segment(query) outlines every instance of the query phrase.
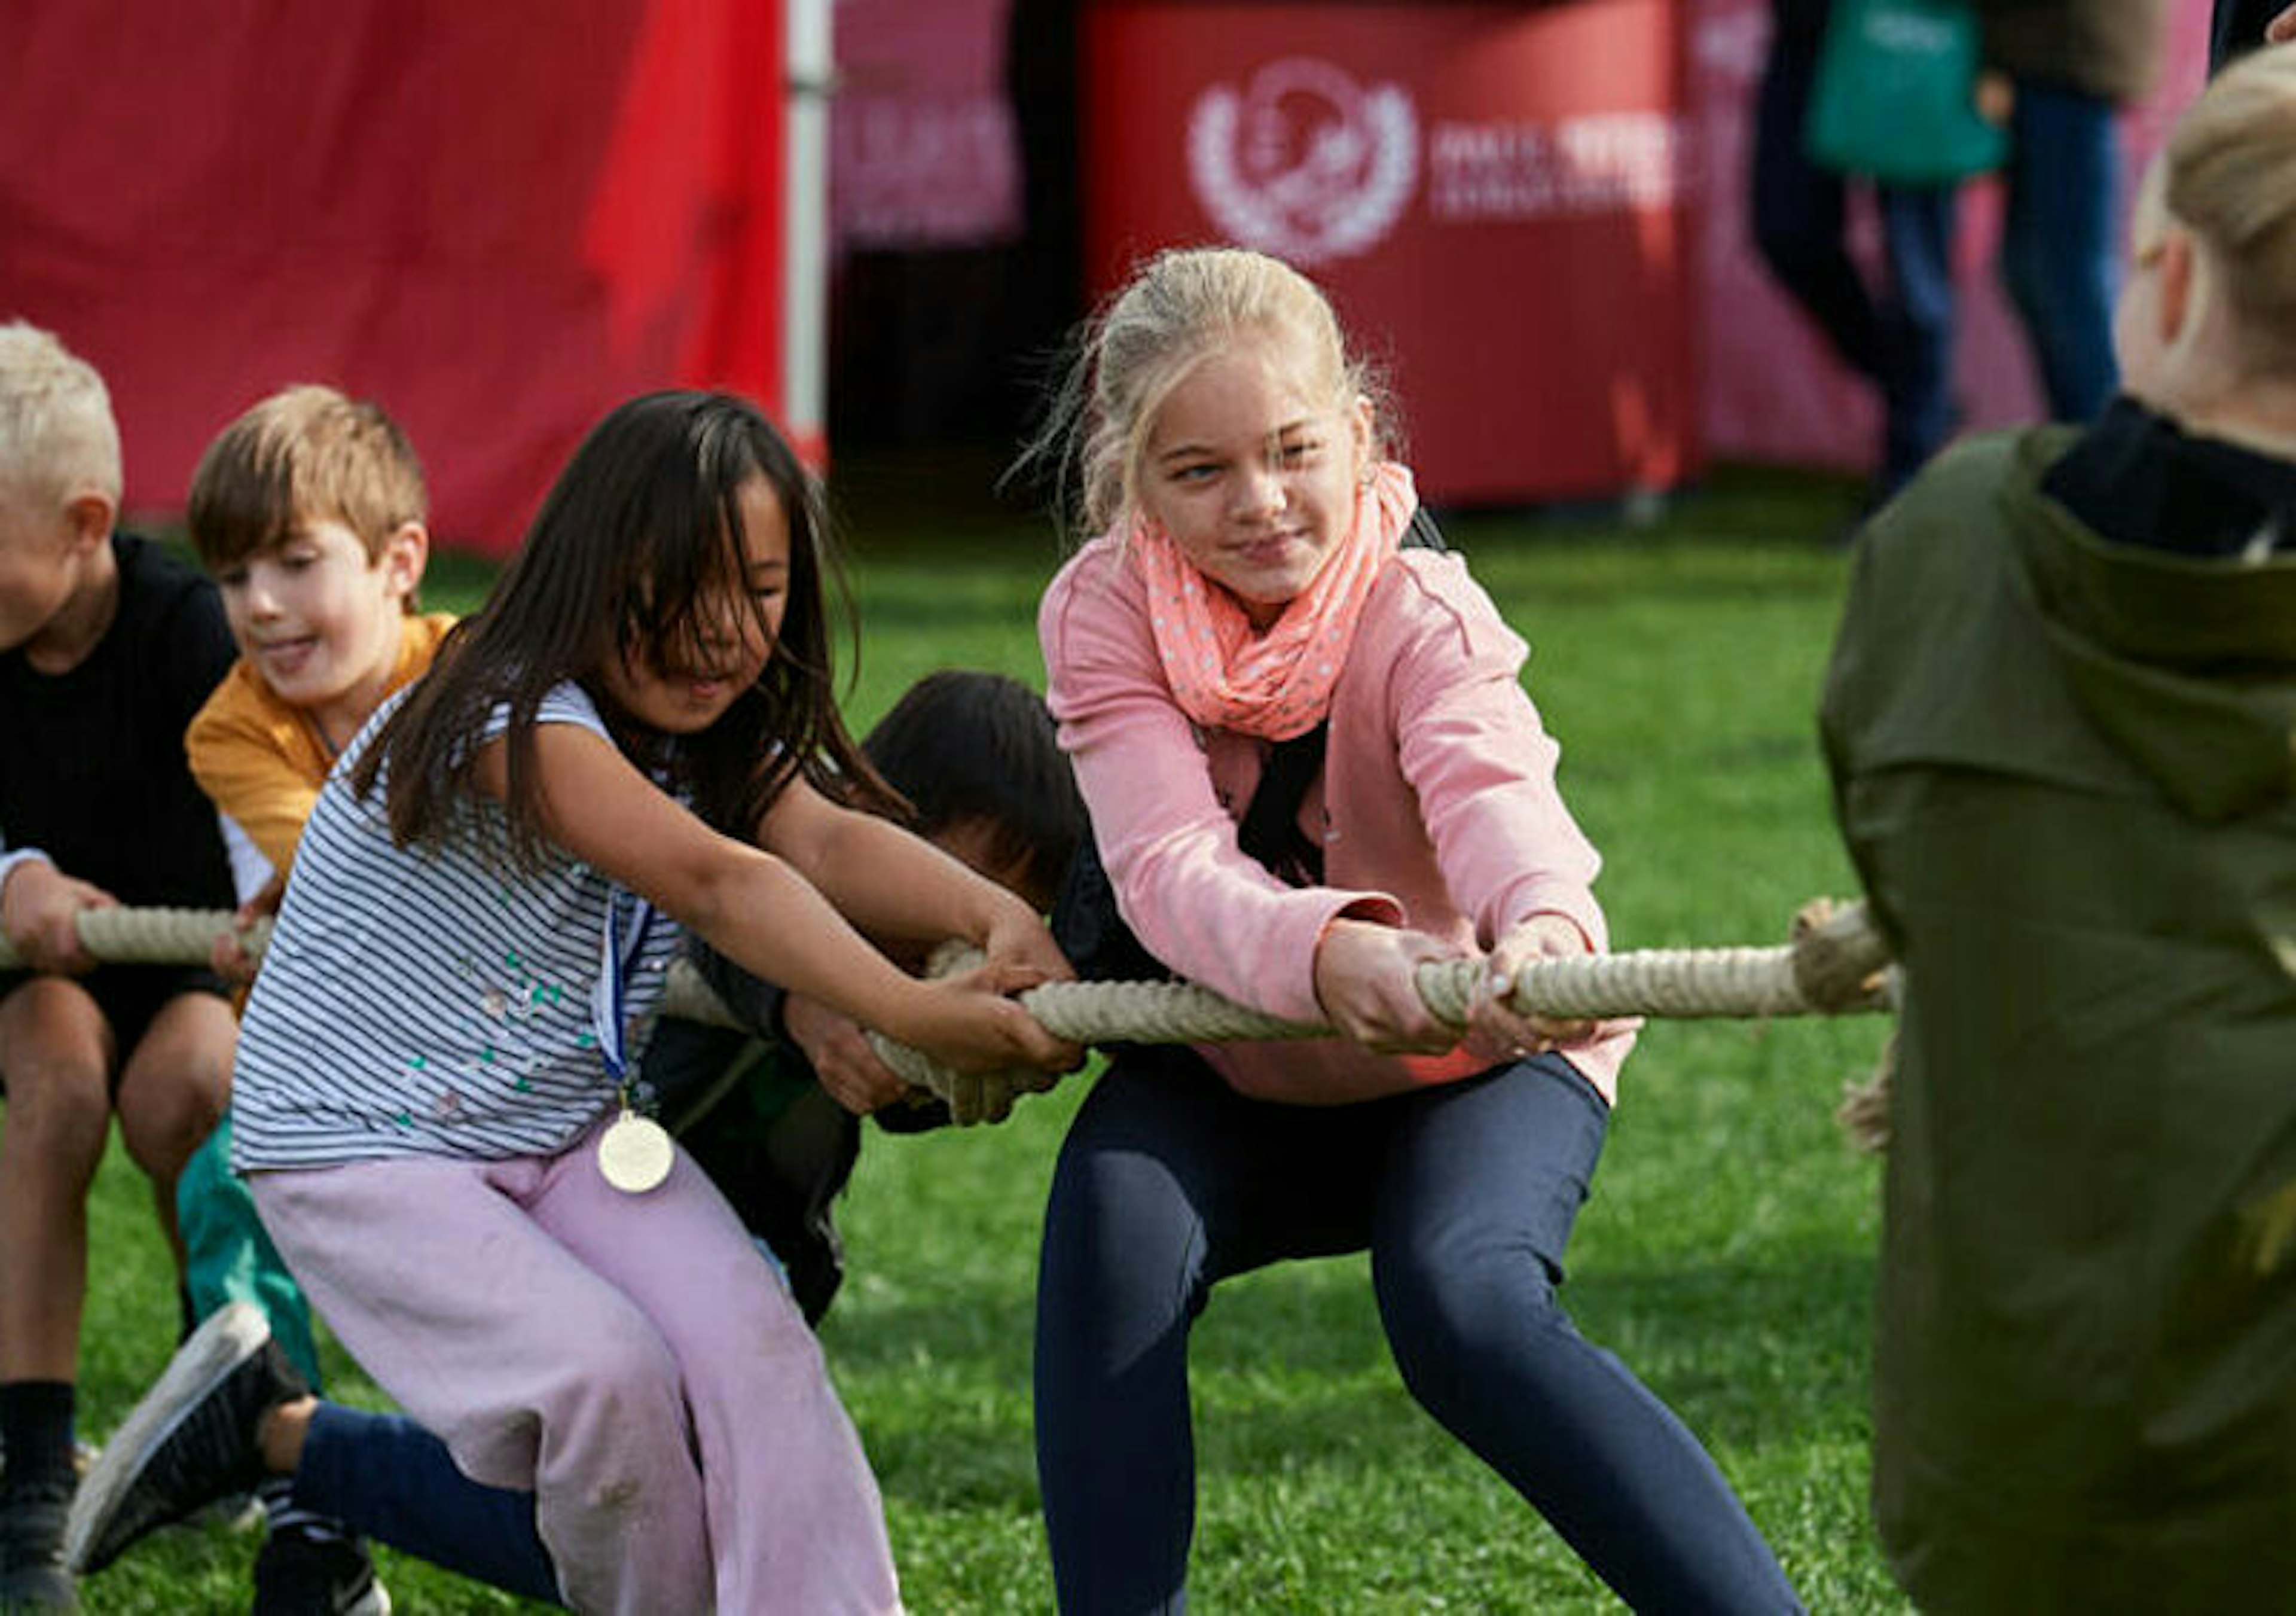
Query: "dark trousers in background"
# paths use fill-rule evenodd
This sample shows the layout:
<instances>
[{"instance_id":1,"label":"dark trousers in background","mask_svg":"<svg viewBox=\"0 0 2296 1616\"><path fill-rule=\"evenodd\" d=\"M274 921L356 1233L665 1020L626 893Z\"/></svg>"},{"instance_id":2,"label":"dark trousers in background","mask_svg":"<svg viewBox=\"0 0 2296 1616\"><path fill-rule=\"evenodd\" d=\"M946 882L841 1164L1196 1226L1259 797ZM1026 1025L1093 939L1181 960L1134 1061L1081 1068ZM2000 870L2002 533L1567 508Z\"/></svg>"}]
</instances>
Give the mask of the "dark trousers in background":
<instances>
[{"instance_id":1,"label":"dark trousers in background","mask_svg":"<svg viewBox=\"0 0 2296 1616\"><path fill-rule=\"evenodd\" d=\"M1955 304L1950 260L1956 195L1955 187L1875 187L1890 284L1877 291L1868 286L1848 249L1848 181L1814 164L1805 152L1804 131L1826 7L1803 4L1776 8L1771 47L1756 97L1749 212L1755 243L1775 278L1816 324L1842 363L1874 384L1882 399L1884 428L1879 493L1892 494L1943 444L1954 423L1951 376Z\"/></svg>"},{"instance_id":2,"label":"dark trousers in background","mask_svg":"<svg viewBox=\"0 0 2296 1616\"><path fill-rule=\"evenodd\" d=\"M1611 1355L1585 1341L1556 1301L1563 1251L1604 1140L1608 1107L1560 1056L1540 1056L1464 1082L1335 1108L1277 1105L1236 1095L1188 1049L1123 1052L1082 1106L1061 1152L1047 1213L1038 1290L1036 1389L1038 1464L1059 1602L1066 1612L1179 1612L1193 1522L1194 1464L1187 1378L1188 1333L1218 1281L1283 1259L1369 1250L1379 1316L1412 1396L1546 1517L1598 1574L1639 1612L1780 1612L1800 1608L1767 1546L1697 1439Z\"/></svg>"},{"instance_id":3,"label":"dark trousers in background","mask_svg":"<svg viewBox=\"0 0 2296 1616\"><path fill-rule=\"evenodd\" d=\"M2120 164L2114 109L2112 103L2079 90L2031 78L2016 81L2007 199L2000 253L2001 275L2023 323L2052 419L2078 423L2094 420L2109 400L2118 382L2112 348L2112 316L2120 258L2115 214Z\"/></svg>"}]
</instances>

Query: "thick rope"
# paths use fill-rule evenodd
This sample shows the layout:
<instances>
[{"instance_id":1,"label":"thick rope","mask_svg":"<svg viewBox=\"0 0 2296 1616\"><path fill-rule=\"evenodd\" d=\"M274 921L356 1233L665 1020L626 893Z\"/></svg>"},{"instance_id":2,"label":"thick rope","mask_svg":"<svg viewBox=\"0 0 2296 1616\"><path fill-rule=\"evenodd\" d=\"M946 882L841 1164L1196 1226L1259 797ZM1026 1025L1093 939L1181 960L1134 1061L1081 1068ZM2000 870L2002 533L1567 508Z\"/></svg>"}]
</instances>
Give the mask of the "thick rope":
<instances>
[{"instance_id":1,"label":"thick rope","mask_svg":"<svg viewBox=\"0 0 2296 1616\"><path fill-rule=\"evenodd\" d=\"M1882 1011L1890 1008L1886 948L1857 903L1836 906L1819 899L1797 917L1792 940L1784 947L1656 950L1541 959L1521 969L1509 1003L1518 1013L1561 1020L1626 1018L1767 1018ZM1201 987L1170 982L1083 983L1049 983L1022 993L1019 1001L1049 1032L1075 1043L1203 1043L1332 1036L1328 1025L1284 1021L1234 1004ZM76 920L83 946L102 962L146 964L205 963L217 937L234 931L228 911L114 907L82 910ZM1050 1087L1052 1078L1033 1072L960 1076L920 1053L872 1035L877 1052L896 1074L941 1096L960 1123L1003 1120L1016 1095ZM1431 1012L1447 1025L1463 1026L1483 961L1465 958L1423 964L1417 974L1419 989ZM668 975L664 1013L721 1027L739 1025L698 975L680 960ZM261 920L239 934L243 947L259 957L271 924ZM0 936L0 969L17 964L13 948ZM942 957L935 972L962 966Z\"/></svg>"}]
</instances>

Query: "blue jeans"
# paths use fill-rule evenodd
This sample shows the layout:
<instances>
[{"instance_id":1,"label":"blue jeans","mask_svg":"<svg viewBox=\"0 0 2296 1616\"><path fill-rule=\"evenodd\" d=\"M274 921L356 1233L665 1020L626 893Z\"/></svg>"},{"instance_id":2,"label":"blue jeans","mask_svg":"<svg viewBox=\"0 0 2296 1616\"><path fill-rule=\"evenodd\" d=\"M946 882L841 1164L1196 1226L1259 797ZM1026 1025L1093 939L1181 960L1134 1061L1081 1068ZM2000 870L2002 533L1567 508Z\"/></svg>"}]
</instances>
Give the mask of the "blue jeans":
<instances>
[{"instance_id":1,"label":"blue jeans","mask_svg":"<svg viewBox=\"0 0 2296 1616\"><path fill-rule=\"evenodd\" d=\"M1891 493L1911 477L1944 441L1952 425L1951 364L1955 299L1949 261L1956 198L1954 187L1876 187L1890 283L1880 296L1868 288L1847 249L1847 181L1816 166L1806 154L1804 135L1825 7L1780 8L1756 102L1751 171L1750 217L1755 243L1775 278L1816 324L1842 362L1878 388L1884 411L1882 489Z\"/></svg>"},{"instance_id":2,"label":"blue jeans","mask_svg":"<svg viewBox=\"0 0 2296 1616\"><path fill-rule=\"evenodd\" d=\"M2112 346L2112 307L2117 287L2114 209L2120 158L2112 103L2070 87L2022 78L2015 86L2012 156L2000 263L2003 278L2026 331L2053 419L2086 423L2100 413L2118 384Z\"/></svg>"},{"instance_id":3,"label":"blue jeans","mask_svg":"<svg viewBox=\"0 0 2296 1616\"><path fill-rule=\"evenodd\" d=\"M554 1567L537 1531L534 1494L487 1487L463 1475L439 1437L404 1416L373 1414L322 1402L312 1418L293 1484L293 1498L298 1506L340 1520L354 1530L447 1569L535 1601L561 1604Z\"/></svg>"},{"instance_id":4,"label":"blue jeans","mask_svg":"<svg viewBox=\"0 0 2296 1616\"><path fill-rule=\"evenodd\" d=\"M1405 1384L1423 1406L1542 1513L1617 1594L1639 1612L1781 1612L1801 1608L1766 1544L1699 1441L1615 1358L1583 1340L1555 1300L1565 1245L1604 1140L1609 1109L1567 1061L1546 1055L1448 1086L1346 1107L1289 1107L1241 1097L1185 1048L1122 1053L1080 1109L1059 1157L1045 1230L1037 1303L1036 1416L1038 1464L1056 1587L1063 1612L1121 1613L1182 1611L1195 1489L1186 1358L1189 1330L1218 1280L1284 1259L1369 1249L1379 1314Z\"/></svg>"}]
</instances>

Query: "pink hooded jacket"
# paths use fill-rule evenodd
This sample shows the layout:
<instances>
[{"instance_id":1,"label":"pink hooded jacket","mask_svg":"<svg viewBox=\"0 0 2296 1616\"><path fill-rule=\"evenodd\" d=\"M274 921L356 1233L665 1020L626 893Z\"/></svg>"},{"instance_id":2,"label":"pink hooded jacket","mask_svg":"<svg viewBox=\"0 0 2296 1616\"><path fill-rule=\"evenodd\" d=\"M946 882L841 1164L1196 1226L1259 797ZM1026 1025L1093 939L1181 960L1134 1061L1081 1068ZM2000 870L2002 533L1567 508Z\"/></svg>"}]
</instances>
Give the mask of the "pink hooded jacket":
<instances>
[{"instance_id":1,"label":"pink hooded jacket","mask_svg":"<svg viewBox=\"0 0 2296 1616\"><path fill-rule=\"evenodd\" d=\"M1326 886L1291 889L1239 849L1235 827L1259 779L1266 742L1233 731L1199 732L1174 701L1152 640L1141 573L1110 536L1074 555L1048 588L1038 614L1052 709L1076 771L1120 911L1147 948L1182 976L1265 1013L1307 1022L1324 1019L1312 983L1314 951L1325 926L1341 915L1407 925L1469 948L1482 948L1538 912L1567 915L1598 949L1607 947L1604 921L1589 889L1601 861L1562 804L1553 780L1557 752L1518 679L1528 652L1456 555L1406 548L1374 583L1332 698L1324 773L1301 805L1300 825L1324 846ZM1299 1103L1347 1103L1465 1076L1491 1063L1463 1049L1436 1057L1389 1057L1338 1040L1207 1045L1199 1051L1241 1093ZM1630 1025L1606 1025L1595 1041L1566 1055L1607 1100L1634 1036Z\"/></svg>"}]
</instances>

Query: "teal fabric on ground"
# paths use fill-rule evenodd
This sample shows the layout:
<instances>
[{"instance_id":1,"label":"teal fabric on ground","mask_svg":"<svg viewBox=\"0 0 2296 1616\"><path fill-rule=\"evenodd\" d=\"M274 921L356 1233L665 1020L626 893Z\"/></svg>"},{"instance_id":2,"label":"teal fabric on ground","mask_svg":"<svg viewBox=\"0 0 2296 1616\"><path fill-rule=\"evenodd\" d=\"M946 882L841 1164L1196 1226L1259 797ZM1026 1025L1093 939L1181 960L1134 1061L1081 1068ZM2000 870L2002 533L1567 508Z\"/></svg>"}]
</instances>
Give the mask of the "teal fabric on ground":
<instances>
[{"instance_id":1,"label":"teal fabric on ground","mask_svg":"<svg viewBox=\"0 0 2296 1616\"><path fill-rule=\"evenodd\" d=\"M322 1383L309 1304L262 1226L246 1185L229 1169L230 1121L227 1112L224 1120L185 1165L177 1185L177 1214L186 1249L187 1285L196 1319L203 1320L232 1300L245 1300L262 1309L275 1339L316 1392Z\"/></svg>"}]
</instances>

